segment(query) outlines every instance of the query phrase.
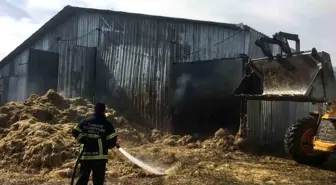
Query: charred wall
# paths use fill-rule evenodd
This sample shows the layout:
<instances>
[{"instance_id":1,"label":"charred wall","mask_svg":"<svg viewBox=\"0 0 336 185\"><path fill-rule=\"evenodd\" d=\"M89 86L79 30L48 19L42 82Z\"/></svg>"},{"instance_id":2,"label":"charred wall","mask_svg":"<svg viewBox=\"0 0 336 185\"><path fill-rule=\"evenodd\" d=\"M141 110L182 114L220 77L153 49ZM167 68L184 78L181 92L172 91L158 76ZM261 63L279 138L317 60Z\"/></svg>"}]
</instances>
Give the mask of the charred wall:
<instances>
[{"instance_id":1,"label":"charred wall","mask_svg":"<svg viewBox=\"0 0 336 185\"><path fill-rule=\"evenodd\" d=\"M59 57L58 53L34 49L30 49L29 52L28 68L27 79L27 93L28 95L35 94L40 95L40 96L44 94L50 89L52 89L57 90L57 86L58 82L57 81L58 75Z\"/></svg>"},{"instance_id":2,"label":"charred wall","mask_svg":"<svg viewBox=\"0 0 336 185\"><path fill-rule=\"evenodd\" d=\"M243 60L239 58L233 59L224 59L204 61L197 61L189 63L174 63L172 69L172 79L171 84L173 100L172 101L172 117L173 131L176 133L193 133L212 134L221 127L229 129L234 131L238 131L240 121L241 104L241 100L232 96L232 92L235 87L237 87L243 75Z\"/></svg>"}]
</instances>

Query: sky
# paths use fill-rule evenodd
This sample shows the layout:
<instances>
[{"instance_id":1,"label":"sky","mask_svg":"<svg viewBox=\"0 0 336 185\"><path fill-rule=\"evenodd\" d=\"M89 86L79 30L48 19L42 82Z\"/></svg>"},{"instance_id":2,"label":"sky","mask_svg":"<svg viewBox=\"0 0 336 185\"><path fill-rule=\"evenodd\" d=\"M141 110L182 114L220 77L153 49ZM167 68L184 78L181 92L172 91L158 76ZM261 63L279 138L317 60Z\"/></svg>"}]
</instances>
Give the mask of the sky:
<instances>
[{"instance_id":1,"label":"sky","mask_svg":"<svg viewBox=\"0 0 336 185\"><path fill-rule=\"evenodd\" d=\"M333 62L335 68L336 64L336 46L332 43L336 41L336 0L0 0L0 60L13 50L66 5L104 9L148 14L211 21L230 23L242 23L251 27L269 36L273 35L276 32L281 31L299 34L302 50L309 50L313 47L316 47L318 51L322 50L327 52L331 55Z\"/></svg>"}]
</instances>

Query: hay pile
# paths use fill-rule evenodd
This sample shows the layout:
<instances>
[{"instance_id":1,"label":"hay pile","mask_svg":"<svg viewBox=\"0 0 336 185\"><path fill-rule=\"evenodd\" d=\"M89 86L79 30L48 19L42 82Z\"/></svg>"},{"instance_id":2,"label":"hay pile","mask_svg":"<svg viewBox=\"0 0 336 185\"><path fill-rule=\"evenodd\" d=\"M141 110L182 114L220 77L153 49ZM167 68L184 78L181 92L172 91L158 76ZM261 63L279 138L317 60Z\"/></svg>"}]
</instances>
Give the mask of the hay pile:
<instances>
[{"instance_id":1,"label":"hay pile","mask_svg":"<svg viewBox=\"0 0 336 185\"><path fill-rule=\"evenodd\" d=\"M53 174L62 177L70 177L75 160L78 155L78 144L71 134L73 126L82 119L93 114L93 105L89 102L81 98L65 99L54 91L50 89L45 95L41 96L33 95L24 102L11 102L0 108L0 167L12 170L23 171L30 173L38 173ZM125 147L134 155L150 162L156 161L158 165L172 165L180 161L174 155L180 151L181 147L187 150L199 150L210 149L217 150L219 149L232 151L237 150L236 140L232 133L222 129L216 132L214 137L205 140L189 135L184 136L174 135L165 135L157 130L150 131L142 127L138 124L131 124L114 110L108 108L106 112L107 118L114 123L119 135L123 139L122 146ZM117 150L111 150L109 153L110 162L107 174L112 177L131 176L136 177L150 175L140 169L129 161L124 159ZM172 148L168 153L163 151L164 148ZM184 151L185 155L189 152ZM135 146L137 148L132 151Z\"/></svg>"},{"instance_id":2,"label":"hay pile","mask_svg":"<svg viewBox=\"0 0 336 185\"><path fill-rule=\"evenodd\" d=\"M200 139L196 137L194 137L190 135L183 136L177 135L167 135L163 136L160 138L156 132L152 133L152 138L154 134L156 136L153 138L156 138L155 143L161 143L165 145L172 146L185 146L190 149L201 148L208 149L212 149L228 151L233 151L245 149L246 141L241 138L237 137L234 133L229 131L222 128L221 128L213 135L215 136L205 139Z\"/></svg>"},{"instance_id":3,"label":"hay pile","mask_svg":"<svg viewBox=\"0 0 336 185\"><path fill-rule=\"evenodd\" d=\"M4 128L8 128L13 124L21 120L26 120L30 119L36 122L45 122L51 124L60 124L64 123L77 122L86 116L92 114L92 110L87 108L92 108L92 105L82 99L69 100L65 99L54 91L50 89L45 95L40 97L36 95L32 95L30 98L23 102L11 102L7 104L0 108L0 127Z\"/></svg>"},{"instance_id":4,"label":"hay pile","mask_svg":"<svg viewBox=\"0 0 336 185\"><path fill-rule=\"evenodd\" d=\"M93 114L93 105L87 101L81 98L67 99L64 98L51 89L45 95L41 96L33 95L24 102L11 102L1 107L0 108L0 166L3 167L24 170L30 173L40 172L42 170L51 170L55 168L61 167L68 163L73 163L78 154L78 144L71 134L71 130L75 124L84 118ZM125 118L117 114L115 110L107 108L107 118L114 123L118 133L130 143L142 144L148 142L144 131L139 131L136 127L129 124Z\"/></svg>"},{"instance_id":5,"label":"hay pile","mask_svg":"<svg viewBox=\"0 0 336 185\"><path fill-rule=\"evenodd\" d=\"M84 99L80 98L66 99L61 96L54 91L50 89L46 94L42 96L32 95L30 98L23 102L11 102L5 105L0 108L0 128L7 128L18 121L22 120L26 120L30 119L36 122L43 122L51 124L55 124L72 123L77 122L84 118L93 114L93 104ZM112 109L107 109L107 114L110 119L115 119L119 123L127 121L121 116L117 115L116 111Z\"/></svg>"}]
</instances>

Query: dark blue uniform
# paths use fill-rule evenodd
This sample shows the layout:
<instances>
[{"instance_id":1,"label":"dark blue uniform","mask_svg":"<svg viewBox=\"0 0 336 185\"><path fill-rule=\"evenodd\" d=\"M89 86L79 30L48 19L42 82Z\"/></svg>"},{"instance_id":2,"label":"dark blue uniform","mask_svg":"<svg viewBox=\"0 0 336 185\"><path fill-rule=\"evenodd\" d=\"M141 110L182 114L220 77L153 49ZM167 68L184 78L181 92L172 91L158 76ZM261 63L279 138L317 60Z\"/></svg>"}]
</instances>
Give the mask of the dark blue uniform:
<instances>
[{"instance_id":1,"label":"dark blue uniform","mask_svg":"<svg viewBox=\"0 0 336 185\"><path fill-rule=\"evenodd\" d=\"M116 146L117 142L117 134L114 127L112 123L106 119L104 113L95 113L95 115L89 118L83 120L72 129L72 134L77 140L81 144L80 153L83 149L83 152L80 163L81 164L80 171L80 176L77 185L87 184L89 179L90 173L92 170L93 174L93 181L94 185L103 185L105 177L106 164L108 160L108 149Z\"/></svg>"}]
</instances>

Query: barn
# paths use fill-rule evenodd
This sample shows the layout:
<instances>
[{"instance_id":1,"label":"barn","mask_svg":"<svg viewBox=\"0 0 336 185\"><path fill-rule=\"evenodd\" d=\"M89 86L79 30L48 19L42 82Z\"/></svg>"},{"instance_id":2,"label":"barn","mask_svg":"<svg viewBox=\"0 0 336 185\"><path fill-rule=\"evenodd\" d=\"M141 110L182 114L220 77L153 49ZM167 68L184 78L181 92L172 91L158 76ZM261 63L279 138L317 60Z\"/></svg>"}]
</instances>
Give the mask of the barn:
<instances>
[{"instance_id":1,"label":"barn","mask_svg":"<svg viewBox=\"0 0 336 185\"><path fill-rule=\"evenodd\" d=\"M252 57L262 57L262 51L254 45L254 41L263 34L246 25L211 22L131 13L78 7L66 6L2 60L0 64L1 86L1 104L11 101L23 101L32 94L43 94L49 89L54 89L66 97L76 97L80 96L94 102L103 101L109 106L114 108L131 120L166 132L181 133L212 133L220 127L229 127L233 129L238 129L241 110L244 103L230 96L233 89L239 82L243 75L244 58L240 54L246 54ZM269 144L273 145L282 141L284 131L290 122L312 110L312 105L304 103L249 101L247 105L247 137L252 141L261 145Z\"/></svg>"}]
</instances>

